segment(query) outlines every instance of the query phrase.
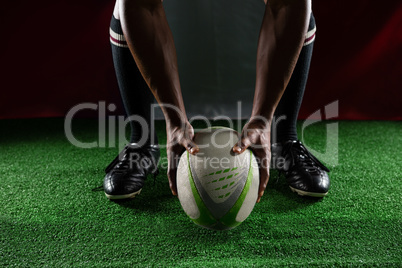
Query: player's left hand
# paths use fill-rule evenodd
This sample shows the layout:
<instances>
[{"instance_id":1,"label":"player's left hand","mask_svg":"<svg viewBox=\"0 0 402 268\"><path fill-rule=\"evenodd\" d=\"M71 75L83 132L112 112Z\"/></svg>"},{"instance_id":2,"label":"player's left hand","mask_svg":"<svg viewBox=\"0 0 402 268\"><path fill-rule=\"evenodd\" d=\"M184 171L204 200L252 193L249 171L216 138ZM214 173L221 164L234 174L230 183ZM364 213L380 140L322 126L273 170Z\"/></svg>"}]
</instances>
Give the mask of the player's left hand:
<instances>
[{"instance_id":1,"label":"player's left hand","mask_svg":"<svg viewBox=\"0 0 402 268\"><path fill-rule=\"evenodd\" d=\"M259 165L260 182L259 187L257 203L258 203L263 195L269 179L269 169L271 154L270 132L271 130L271 121L262 118L254 119L252 118L243 128L239 141L233 148L233 152L240 154L244 152L248 148L252 150L256 158Z\"/></svg>"}]
</instances>

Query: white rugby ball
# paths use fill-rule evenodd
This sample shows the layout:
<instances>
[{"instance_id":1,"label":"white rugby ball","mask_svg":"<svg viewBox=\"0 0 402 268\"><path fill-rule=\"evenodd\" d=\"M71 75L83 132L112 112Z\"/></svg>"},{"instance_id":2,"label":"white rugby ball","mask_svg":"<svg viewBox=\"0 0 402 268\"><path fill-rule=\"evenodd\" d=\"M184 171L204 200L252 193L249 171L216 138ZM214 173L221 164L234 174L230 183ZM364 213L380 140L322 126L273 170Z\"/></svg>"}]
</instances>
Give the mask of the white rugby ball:
<instances>
[{"instance_id":1,"label":"white rugby ball","mask_svg":"<svg viewBox=\"0 0 402 268\"><path fill-rule=\"evenodd\" d=\"M186 151L181 156L177 172L177 183L178 197L182 207L186 214L198 225L211 229L220 230L231 229L241 224L251 213L255 205L258 196L259 180L259 171L257 162L252 152L247 149L243 154L234 154L231 149L238 141L238 133L232 129L221 127L215 127L202 130L195 134L194 141L199 147L200 151L195 155L191 155Z\"/></svg>"}]
</instances>

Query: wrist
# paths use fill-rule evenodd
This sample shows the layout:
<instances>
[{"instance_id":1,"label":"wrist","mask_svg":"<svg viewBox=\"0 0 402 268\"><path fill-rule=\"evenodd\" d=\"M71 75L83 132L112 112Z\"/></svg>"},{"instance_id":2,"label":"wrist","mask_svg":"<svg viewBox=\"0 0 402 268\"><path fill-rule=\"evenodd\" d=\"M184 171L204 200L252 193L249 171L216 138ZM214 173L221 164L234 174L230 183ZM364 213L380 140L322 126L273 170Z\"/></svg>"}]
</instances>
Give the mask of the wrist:
<instances>
[{"instance_id":1,"label":"wrist","mask_svg":"<svg viewBox=\"0 0 402 268\"><path fill-rule=\"evenodd\" d=\"M251 118L264 118L267 120L272 121L274 115L275 109L276 108L259 108L253 107L252 113L251 114Z\"/></svg>"},{"instance_id":2,"label":"wrist","mask_svg":"<svg viewBox=\"0 0 402 268\"><path fill-rule=\"evenodd\" d=\"M165 116L166 120L166 129L168 136L171 136L171 134L176 132L179 131L187 129L191 125L188 121L187 117L181 116L171 115L167 115L169 116Z\"/></svg>"},{"instance_id":3,"label":"wrist","mask_svg":"<svg viewBox=\"0 0 402 268\"><path fill-rule=\"evenodd\" d=\"M188 123L188 121L186 113L184 109L174 105L170 104L159 104L162 109L165 119L166 123L166 127L170 128L181 127L187 123Z\"/></svg>"},{"instance_id":4,"label":"wrist","mask_svg":"<svg viewBox=\"0 0 402 268\"><path fill-rule=\"evenodd\" d=\"M274 114L273 112L267 113L258 113L252 112L252 113L250 117L250 121L260 121L265 123L269 123L270 124L272 122Z\"/></svg>"},{"instance_id":5,"label":"wrist","mask_svg":"<svg viewBox=\"0 0 402 268\"><path fill-rule=\"evenodd\" d=\"M166 123L166 127L170 129L177 128L181 128L189 123L187 119L187 117L168 116L165 116Z\"/></svg>"},{"instance_id":6,"label":"wrist","mask_svg":"<svg viewBox=\"0 0 402 268\"><path fill-rule=\"evenodd\" d=\"M258 128L263 129L270 129L271 127L272 117L268 117L261 115L252 115L249 120L248 123L248 125L258 126Z\"/></svg>"}]
</instances>

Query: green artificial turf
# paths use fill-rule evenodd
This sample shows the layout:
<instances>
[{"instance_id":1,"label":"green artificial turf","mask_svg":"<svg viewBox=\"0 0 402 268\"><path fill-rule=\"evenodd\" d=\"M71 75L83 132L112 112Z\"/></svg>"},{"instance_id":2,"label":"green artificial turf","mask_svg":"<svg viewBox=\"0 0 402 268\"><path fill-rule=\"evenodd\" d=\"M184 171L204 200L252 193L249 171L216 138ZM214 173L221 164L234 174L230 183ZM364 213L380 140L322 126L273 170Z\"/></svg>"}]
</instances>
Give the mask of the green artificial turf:
<instances>
[{"instance_id":1,"label":"green artificial turf","mask_svg":"<svg viewBox=\"0 0 402 268\"><path fill-rule=\"evenodd\" d=\"M167 182L166 169L162 169L155 182L150 177L140 196L126 202L113 202L108 200L102 191L91 191L102 184L105 166L119 153L117 148L103 148L81 149L70 144L66 139L63 128L64 119L31 119L27 120L1 120L0 126L0 266L39 267L48 266L52 267L81 266L101 267L105 266L122 267L145 266L207 267L280 266L355 266L400 267L402 263L401 163L402 127L401 122L339 122L339 163L330 167L331 187L329 195L322 199L304 198L292 193L283 178L278 178L278 173L273 171L265 194L248 219L236 229L220 232L208 230L197 226L185 215L177 198L171 195ZM325 148L326 127L325 122L308 127L304 133L305 141L310 147L322 152ZM73 122L74 135L82 141L92 141L97 139L97 121L81 119ZM158 122L157 127L161 144L166 141L163 122Z\"/></svg>"}]
</instances>

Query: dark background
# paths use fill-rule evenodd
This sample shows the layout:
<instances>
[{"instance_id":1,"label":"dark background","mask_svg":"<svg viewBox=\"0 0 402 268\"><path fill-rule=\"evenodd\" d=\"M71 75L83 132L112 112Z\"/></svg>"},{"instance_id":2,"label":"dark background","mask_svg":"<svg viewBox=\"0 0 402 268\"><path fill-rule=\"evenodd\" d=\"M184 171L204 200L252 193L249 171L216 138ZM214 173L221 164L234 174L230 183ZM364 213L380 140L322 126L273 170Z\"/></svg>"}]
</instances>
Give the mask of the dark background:
<instances>
[{"instance_id":1,"label":"dark background","mask_svg":"<svg viewBox=\"0 0 402 268\"><path fill-rule=\"evenodd\" d=\"M2 5L0 16L2 39L0 46L1 73L0 118L62 117L76 104L84 102L97 103L101 100L118 104L118 112L122 112L112 61L108 36L108 29L114 1L88 0L79 2L65 1L8 1ZM367 119L398 120L402 118L401 83L402 71L402 5L401 1L343 0L313 1L313 8L317 23L318 31L308 85L299 118L305 118L316 110L333 101L339 100L339 119L363 120Z\"/></svg>"}]
</instances>

